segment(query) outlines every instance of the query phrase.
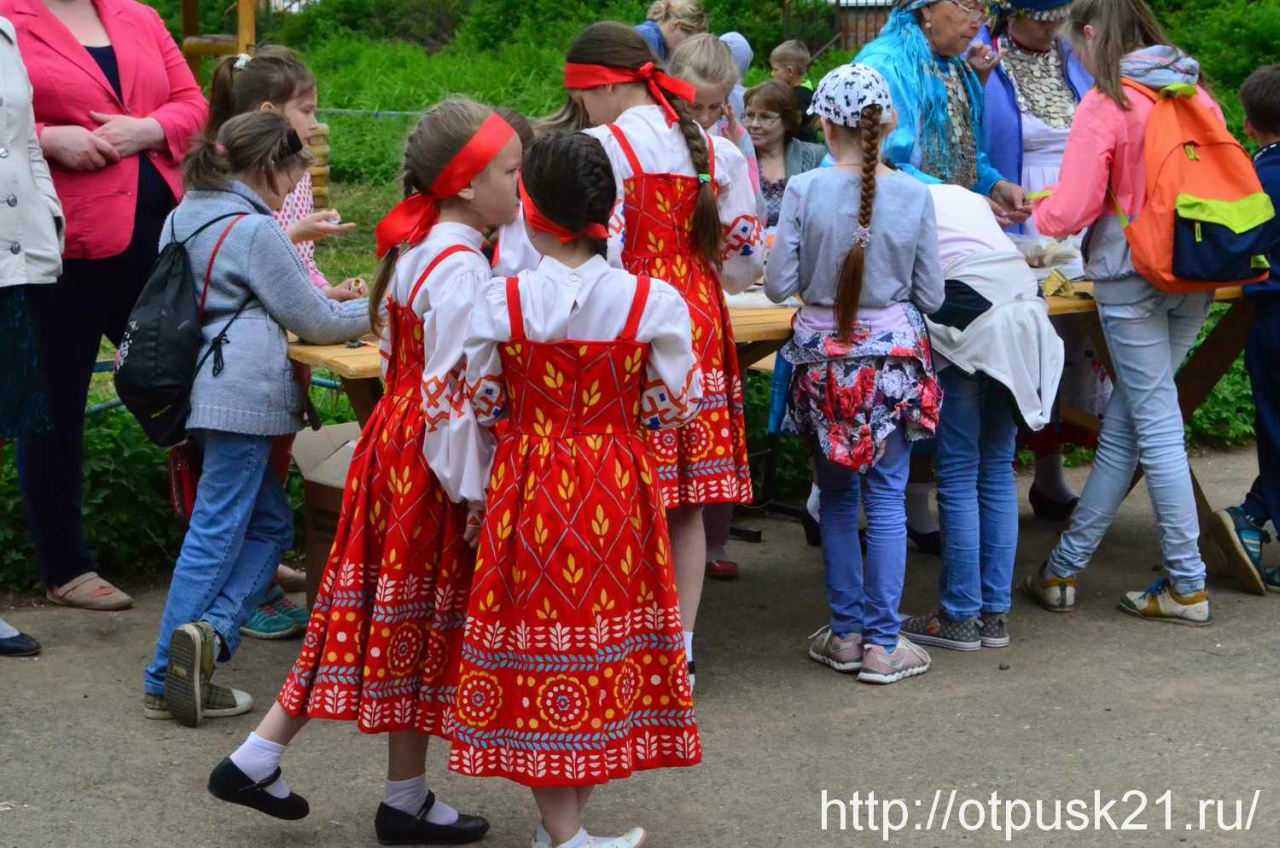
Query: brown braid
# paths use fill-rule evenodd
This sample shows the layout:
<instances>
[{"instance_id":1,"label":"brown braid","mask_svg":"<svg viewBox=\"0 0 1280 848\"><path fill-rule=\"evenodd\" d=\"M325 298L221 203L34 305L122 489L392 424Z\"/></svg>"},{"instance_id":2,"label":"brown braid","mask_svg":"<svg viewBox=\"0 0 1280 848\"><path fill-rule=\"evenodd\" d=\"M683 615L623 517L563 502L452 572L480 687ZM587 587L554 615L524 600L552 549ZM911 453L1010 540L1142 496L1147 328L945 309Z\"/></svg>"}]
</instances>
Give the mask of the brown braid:
<instances>
[{"instance_id":1,"label":"brown braid","mask_svg":"<svg viewBox=\"0 0 1280 848\"><path fill-rule=\"evenodd\" d=\"M876 171L879 161L879 153L881 106L873 103L862 110L859 127L863 158L858 226L870 229L876 191ZM866 246L855 242L842 264L835 308L838 331L841 337L847 339L851 335L856 318L864 276Z\"/></svg>"},{"instance_id":2,"label":"brown braid","mask_svg":"<svg viewBox=\"0 0 1280 848\"><path fill-rule=\"evenodd\" d=\"M709 181L700 184L694 212L692 232L694 243L710 268L718 271L722 265L723 230L720 219L716 187ZM679 117L679 127L685 139L695 173L699 175L710 175L712 152L702 129L693 118L689 105L683 100L672 98L671 102Z\"/></svg>"}]
</instances>

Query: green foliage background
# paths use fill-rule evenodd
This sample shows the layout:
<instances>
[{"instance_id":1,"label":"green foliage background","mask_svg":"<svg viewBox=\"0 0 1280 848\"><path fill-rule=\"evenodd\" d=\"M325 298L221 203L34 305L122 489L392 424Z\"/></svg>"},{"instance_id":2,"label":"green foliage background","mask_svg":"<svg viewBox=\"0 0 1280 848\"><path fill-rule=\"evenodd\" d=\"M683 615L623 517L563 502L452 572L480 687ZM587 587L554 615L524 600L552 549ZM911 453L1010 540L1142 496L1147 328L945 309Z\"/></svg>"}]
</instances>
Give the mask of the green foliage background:
<instances>
[{"instance_id":1,"label":"green foliage background","mask_svg":"<svg viewBox=\"0 0 1280 848\"><path fill-rule=\"evenodd\" d=\"M264 13L258 20L259 43L284 43L299 49L319 80L321 107L416 112L449 95L462 94L537 116L551 112L562 102L561 69L565 49L583 26L597 20L641 21L647 4L632 0L319 0L297 14ZM86 533L109 574L131 574L169 567L180 548L183 528L168 509L164 454L151 446L126 411L116 410L91 420L86 426L84 519ZM401 143L413 119L360 117L330 114L335 205L362 228L353 236L317 246L320 265L332 279L373 275L373 226L397 200L396 176ZM1235 132L1242 133L1243 119L1235 92L1253 68L1276 60L1275 45L1280 44L1280 0L1153 0L1170 38L1199 58ZM1242 362L1237 362L1188 425L1188 438L1200 443L1238 445L1252 439L1254 410ZM785 37L781 0L705 0L714 32L741 31L757 52L749 84L766 77L768 51ZM0 466L0 590L32 587L35 573L12 461ZM823 0L794 0L790 31L817 49L830 40L831 6ZM769 393L769 378L752 374L747 381L747 414L753 452L762 448ZM784 490L797 495L808 488L809 462L799 441L784 441L780 475ZM234 31L234 4L201 3L203 32ZM315 391L325 420L352 420L350 406L337 392ZM181 0L151 0L179 39ZM850 56L830 50L814 64L813 79ZM97 378L92 403L111 396L109 381ZM288 487L295 506L301 503L301 484L295 475ZM1070 453L1072 464L1090 459L1087 450ZM1223 310L1216 306L1211 325Z\"/></svg>"}]
</instances>

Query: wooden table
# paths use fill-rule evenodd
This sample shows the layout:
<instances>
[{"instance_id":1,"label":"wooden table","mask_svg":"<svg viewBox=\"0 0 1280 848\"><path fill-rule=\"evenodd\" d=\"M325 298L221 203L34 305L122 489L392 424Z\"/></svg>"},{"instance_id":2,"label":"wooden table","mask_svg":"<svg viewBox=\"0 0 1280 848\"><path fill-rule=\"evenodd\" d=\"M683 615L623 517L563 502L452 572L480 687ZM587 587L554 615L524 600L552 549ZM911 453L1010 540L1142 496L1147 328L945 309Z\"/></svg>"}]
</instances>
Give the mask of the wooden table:
<instances>
[{"instance_id":1,"label":"wooden table","mask_svg":"<svg viewBox=\"0 0 1280 848\"><path fill-rule=\"evenodd\" d=\"M1176 380L1183 419L1188 421L1243 351L1254 312L1254 305L1238 287L1218 290L1217 301L1231 303L1231 307L1179 371ZM290 346L290 359L337 374L361 424L366 422L382 392L380 358L376 344L367 341L356 348L340 345L319 346L295 343ZM738 349L740 366L743 370L780 349L790 335L794 309L790 308L730 309ZM1219 527L1194 471L1192 479L1200 521L1200 544L1202 556L1211 572L1236 578L1244 590L1265 595L1265 587L1257 581L1256 575L1236 572L1228 565L1237 559L1222 554L1226 539L1218 539ZM1098 317L1095 302L1091 297L1047 297L1050 315L1079 315L1089 329L1108 374L1114 379L1114 369ZM1095 431L1101 427L1099 418L1065 407L1062 418ZM1091 283L1076 283L1077 291L1092 292ZM1132 483L1135 487L1142 477L1141 466Z\"/></svg>"}]
</instances>

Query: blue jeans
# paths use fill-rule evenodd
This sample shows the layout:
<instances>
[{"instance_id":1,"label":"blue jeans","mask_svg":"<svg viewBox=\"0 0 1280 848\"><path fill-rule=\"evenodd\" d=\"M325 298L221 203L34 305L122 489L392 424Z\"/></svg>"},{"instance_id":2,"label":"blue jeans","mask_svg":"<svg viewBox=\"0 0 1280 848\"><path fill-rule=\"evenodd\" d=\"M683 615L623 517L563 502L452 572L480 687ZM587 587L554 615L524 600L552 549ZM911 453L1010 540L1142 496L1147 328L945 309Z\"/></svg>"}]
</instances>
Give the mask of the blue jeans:
<instances>
[{"instance_id":1,"label":"blue jeans","mask_svg":"<svg viewBox=\"0 0 1280 848\"><path fill-rule=\"evenodd\" d=\"M955 621L968 621L982 614L1007 613L1011 607L1011 592L1019 529L1017 490L1013 466L1017 428L1012 397L1004 386L981 372L971 375L954 365L938 372L945 399L941 409L935 462L943 546L943 568L941 576L941 605L945 616Z\"/></svg>"},{"instance_id":2,"label":"blue jeans","mask_svg":"<svg viewBox=\"0 0 1280 848\"><path fill-rule=\"evenodd\" d=\"M199 483L194 512L173 574L153 661L145 671L145 693L163 694L171 631L184 624L200 621L210 623L223 642L222 660L229 659L240 643L239 626L249 618L268 587L282 555L291 548L293 540L293 518L282 483L269 467L273 438L212 431L197 431L195 435L203 451L203 469Z\"/></svg>"},{"instance_id":3,"label":"blue jeans","mask_svg":"<svg viewBox=\"0 0 1280 848\"><path fill-rule=\"evenodd\" d=\"M1280 375L1274 370L1280 359L1280 296L1270 295L1259 298L1257 314L1250 330L1245 355L1246 367L1249 373L1256 410L1255 428L1259 473L1243 505L1245 511L1259 527L1269 520L1280 525Z\"/></svg>"},{"instance_id":4,"label":"blue jeans","mask_svg":"<svg viewBox=\"0 0 1280 848\"><path fill-rule=\"evenodd\" d=\"M1142 463L1149 494L1162 535L1163 561L1175 591L1185 595L1203 590L1206 570L1198 549L1198 520L1174 376L1196 339L1209 311L1210 294L1171 295L1147 285L1141 297L1131 304L1098 303L1098 311L1116 372L1116 387L1105 414L1092 470L1067 532L1060 539L1049 560L1052 572L1070 578L1084 569L1099 546L1126 495L1138 462Z\"/></svg>"},{"instance_id":5,"label":"blue jeans","mask_svg":"<svg viewBox=\"0 0 1280 848\"><path fill-rule=\"evenodd\" d=\"M861 632L864 641L892 650L897 645L900 626L899 610L905 574L906 550L905 491L911 448L900 428L889 435L883 457L865 474L868 548L865 575L858 535L858 521L862 478L856 472L828 460L820 449L814 451L815 470L820 491L822 546L831 617L831 629L840 636Z\"/></svg>"}]
</instances>

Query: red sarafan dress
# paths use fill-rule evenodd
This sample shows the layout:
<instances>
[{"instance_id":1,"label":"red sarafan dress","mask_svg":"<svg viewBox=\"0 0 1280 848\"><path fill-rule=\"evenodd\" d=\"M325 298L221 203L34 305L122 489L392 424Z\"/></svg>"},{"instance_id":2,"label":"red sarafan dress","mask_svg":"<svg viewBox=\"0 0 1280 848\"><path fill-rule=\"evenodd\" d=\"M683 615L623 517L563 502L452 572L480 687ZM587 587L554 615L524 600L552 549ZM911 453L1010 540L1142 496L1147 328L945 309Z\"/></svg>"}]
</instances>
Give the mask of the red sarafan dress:
<instances>
[{"instance_id":1,"label":"red sarafan dress","mask_svg":"<svg viewBox=\"0 0 1280 848\"><path fill-rule=\"evenodd\" d=\"M504 777L531 787L599 784L645 769L696 765L702 757L684 651L667 524L657 481L641 427L650 344L635 339L651 283L640 278L622 334L608 341L531 342L526 335L518 281L512 278L505 287L512 336L499 348L508 426L498 440L468 615L456 707L448 732L454 743L449 768L465 775ZM688 348L688 322L680 308L687 368L697 372ZM603 274L635 279L598 261Z\"/></svg>"},{"instance_id":2,"label":"red sarafan dress","mask_svg":"<svg viewBox=\"0 0 1280 848\"><path fill-rule=\"evenodd\" d=\"M428 424L424 412L422 375L425 355L423 322L411 306L434 271L451 256L475 249L455 243L436 254L403 303L388 297L389 354L386 364L386 391L363 429L348 472L338 530L313 608L303 647L277 700L290 715L356 721L361 732L376 733L409 730L440 736L443 716L453 703L466 599L473 570L472 551L463 539L468 508L451 502L425 460L423 443Z\"/></svg>"},{"instance_id":3,"label":"red sarafan dress","mask_svg":"<svg viewBox=\"0 0 1280 848\"><path fill-rule=\"evenodd\" d=\"M743 386L728 309L716 270L709 266L693 242L693 219L701 184L697 176L646 172L626 134L618 125L608 125L630 166L631 176L623 180L623 211L625 229L622 264L630 273L668 280L685 298L693 325L693 344L703 375L704 396L700 413L681 429L652 432L649 438L666 507L718 503L750 503L752 496L745 423ZM716 157L712 154L709 177L716 186ZM755 219L737 226L758 231ZM682 135L676 143L685 145Z\"/></svg>"}]
</instances>

